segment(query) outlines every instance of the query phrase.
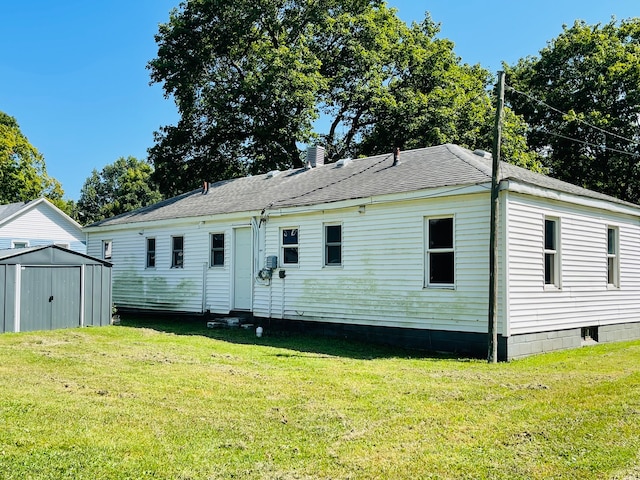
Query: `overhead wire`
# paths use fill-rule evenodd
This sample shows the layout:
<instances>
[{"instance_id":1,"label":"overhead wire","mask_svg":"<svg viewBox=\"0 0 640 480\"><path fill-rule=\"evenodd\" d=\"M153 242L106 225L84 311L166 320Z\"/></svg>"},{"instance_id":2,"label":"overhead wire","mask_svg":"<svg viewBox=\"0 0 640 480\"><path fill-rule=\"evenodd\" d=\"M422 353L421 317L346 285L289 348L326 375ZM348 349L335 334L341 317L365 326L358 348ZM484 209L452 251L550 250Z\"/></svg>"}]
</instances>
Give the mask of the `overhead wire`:
<instances>
[{"instance_id":1,"label":"overhead wire","mask_svg":"<svg viewBox=\"0 0 640 480\"><path fill-rule=\"evenodd\" d=\"M638 153L626 151L614 148L596 144L579 139L552 132L540 128L540 132L586 145L603 149L627 155L637 157ZM509 85L505 85L505 88L510 90L517 94L521 95L532 101L537 103L551 110L564 116L570 115L568 113L558 109L539 99L528 93L520 91ZM606 130L576 117L576 121L596 130L606 135L612 136L635 145L640 146L640 142L636 141Z\"/></svg>"}]
</instances>

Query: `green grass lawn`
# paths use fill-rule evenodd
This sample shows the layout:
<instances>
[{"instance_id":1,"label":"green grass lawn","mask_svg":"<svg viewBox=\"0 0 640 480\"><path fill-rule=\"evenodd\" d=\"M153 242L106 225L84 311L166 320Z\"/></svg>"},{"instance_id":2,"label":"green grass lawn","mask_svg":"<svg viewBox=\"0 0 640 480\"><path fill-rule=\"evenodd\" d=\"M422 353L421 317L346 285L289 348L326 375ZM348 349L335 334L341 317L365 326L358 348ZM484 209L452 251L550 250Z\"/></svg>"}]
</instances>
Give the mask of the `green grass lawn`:
<instances>
[{"instance_id":1,"label":"green grass lawn","mask_svg":"<svg viewBox=\"0 0 640 480\"><path fill-rule=\"evenodd\" d=\"M245 329L207 330L205 322L177 324L129 320L119 326L0 335L0 479L428 479L640 479L640 342L601 345L494 365L482 361L441 357L338 340L269 332L262 338Z\"/></svg>"}]
</instances>

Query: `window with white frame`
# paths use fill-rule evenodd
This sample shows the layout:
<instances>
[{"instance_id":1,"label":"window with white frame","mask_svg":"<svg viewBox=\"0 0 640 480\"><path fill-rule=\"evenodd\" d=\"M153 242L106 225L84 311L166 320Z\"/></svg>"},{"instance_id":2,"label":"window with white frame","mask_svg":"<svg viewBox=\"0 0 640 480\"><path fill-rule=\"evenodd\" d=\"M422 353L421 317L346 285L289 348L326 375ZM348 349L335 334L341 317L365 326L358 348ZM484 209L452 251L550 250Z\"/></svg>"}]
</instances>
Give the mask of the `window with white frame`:
<instances>
[{"instance_id":1,"label":"window with white frame","mask_svg":"<svg viewBox=\"0 0 640 480\"><path fill-rule=\"evenodd\" d=\"M299 257L299 228L283 228L281 231L281 256L283 265L297 265Z\"/></svg>"},{"instance_id":2,"label":"window with white frame","mask_svg":"<svg viewBox=\"0 0 640 480\"><path fill-rule=\"evenodd\" d=\"M455 283L455 252L454 229L454 217L450 217L430 218L426 219L426 240L427 244L426 261L427 276L426 281L427 286L453 286Z\"/></svg>"},{"instance_id":3,"label":"window with white frame","mask_svg":"<svg viewBox=\"0 0 640 480\"><path fill-rule=\"evenodd\" d=\"M224 266L224 248L225 238L224 233L211 233L210 236L210 267L219 266Z\"/></svg>"},{"instance_id":4,"label":"window with white frame","mask_svg":"<svg viewBox=\"0 0 640 480\"><path fill-rule=\"evenodd\" d=\"M156 264L156 239L152 237L148 237L146 240L146 268L155 268Z\"/></svg>"},{"instance_id":5,"label":"window with white frame","mask_svg":"<svg viewBox=\"0 0 640 480\"><path fill-rule=\"evenodd\" d=\"M103 240L102 245L103 259L107 260L111 260L112 256L112 241L110 240Z\"/></svg>"},{"instance_id":6,"label":"window with white frame","mask_svg":"<svg viewBox=\"0 0 640 480\"><path fill-rule=\"evenodd\" d=\"M617 227L607 227L607 284L611 287L619 287L619 232Z\"/></svg>"},{"instance_id":7,"label":"window with white frame","mask_svg":"<svg viewBox=\"0 0 640 480\"><path fill-rule=\"evenodd\" d=\"M545 286L556 287L560 288L560 264L559 241L559 220L555 218L550 218L546 217L544 220L544 282Z\"/></svg>"},{"instance_id":8,"label":"window with white frame","mask_svg":"<svg viewBox=\"0 0 640 480\"><path fill-rule=\"evenodd\" d=\"M325 247L324 262L325 266L342 266L342 225L338 224L329 225L325 225L324 240L325 238Z\"/></svg>"},{"instance_id":9,"label":"window with white frame","mask_svg":"<svg viewBox=\"0 0 640 480\"><path fill-rule=\"evenodd\" d=\"M25 248L29 247L29 242L25 240L26 241L18 240L13 240L12 243L12 248Z\"/></svg>"},{"instance_id":10,"label":"window with white frame","mask_svg":"<svg viewBox=\"0 0 640 480\"><path fill-rule=\"evenodd\" d=\"M183 268L184 262L184 236L173 236L172 239L172 257L171 268Z\"/></svg>"}]
</instances>

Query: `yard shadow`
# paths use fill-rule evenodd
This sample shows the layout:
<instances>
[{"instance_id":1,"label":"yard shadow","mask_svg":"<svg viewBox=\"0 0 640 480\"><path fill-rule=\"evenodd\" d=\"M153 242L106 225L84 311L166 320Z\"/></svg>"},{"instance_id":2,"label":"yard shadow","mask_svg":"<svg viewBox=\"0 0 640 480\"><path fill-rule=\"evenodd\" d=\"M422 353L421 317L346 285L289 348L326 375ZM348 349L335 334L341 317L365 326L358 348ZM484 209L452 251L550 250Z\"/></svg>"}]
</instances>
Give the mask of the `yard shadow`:
<instances>
[{"instance_id":1,"label":"yard shadow","mask_svg":"<svg viewBox=\"0 0 640 480\"><path fill-rule=\"evenodd\" d=\"M327 355L355 359L368 360L384 358L424 358L446 360L459 359L466 362L470 359L453 355L437 353L382 344L356 338L329 336L317 333L294 330L275 325L264 324L262 337L257 337L255 324L247 328L235 327L207 328L207 322L212 320L205 317L146 315L121 315L120 325L135 328L145 328L177 335L185 335L202 336L222 341L238 344L268 346L287 350L273 355L285 357L293 357L299 354L307 354Z\"/></svg>"}]
</instances>

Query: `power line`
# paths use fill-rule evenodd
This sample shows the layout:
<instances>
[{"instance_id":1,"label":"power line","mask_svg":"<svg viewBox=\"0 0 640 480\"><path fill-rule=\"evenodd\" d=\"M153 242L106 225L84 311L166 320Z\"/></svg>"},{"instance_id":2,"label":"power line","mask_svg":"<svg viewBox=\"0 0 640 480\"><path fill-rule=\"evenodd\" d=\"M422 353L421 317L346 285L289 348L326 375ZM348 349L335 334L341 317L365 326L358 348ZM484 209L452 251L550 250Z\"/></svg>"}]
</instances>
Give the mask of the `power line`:
<instances>
[{"instance_id":1,"label":"power line","mask_svg":"<svg viewBox=\"0 0 640 480\"><path fill-rule=\"evenodd\" d=\"M582 140L570 137L543 129L539 129L540 132L546 134L554 136L579 143L589 146L593 147L600 148L618 153L624 154L629 156L636 157L638 156L638 153L633 152L629 152L617 149L596 144Z\"/></svg>"},{"instance_id":2,"label":"power line","mask_svg":"<svg viewBox=\"0 0 640 480\"><path fill-rule=\"evenodd\" d=\"M529 94L518 90L506 84L506 88L531 100L546 107L555 112L565 116L569 114L560 110ZM622 136L612 132L610 132L576 117L577 121L601 132L607 135L613 136L630 143L640 146L639 142ZM594 146L598 146L579 140L555 134L558 136L570 140L574 140L578 142ZM621 153L630 153L606 147L601 147L603 148ZM551 134L551 132L545 132ZM631 154L635 156L636 154Z\"/></svg>"}]
</instances>

